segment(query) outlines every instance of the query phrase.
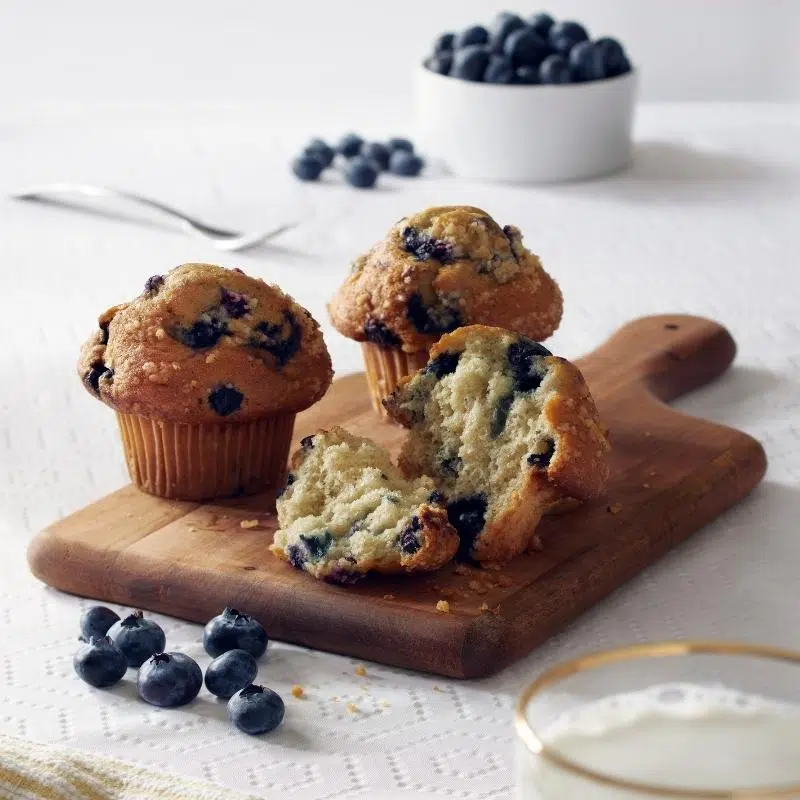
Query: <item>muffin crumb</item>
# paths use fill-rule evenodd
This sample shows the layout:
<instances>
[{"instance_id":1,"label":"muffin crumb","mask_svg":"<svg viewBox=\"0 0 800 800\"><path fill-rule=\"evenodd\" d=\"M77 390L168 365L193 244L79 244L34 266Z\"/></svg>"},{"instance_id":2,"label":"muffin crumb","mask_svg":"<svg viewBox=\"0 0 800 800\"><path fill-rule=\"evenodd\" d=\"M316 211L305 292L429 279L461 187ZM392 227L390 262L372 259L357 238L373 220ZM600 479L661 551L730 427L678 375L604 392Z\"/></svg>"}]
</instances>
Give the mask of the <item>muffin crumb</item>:
<instances>
[{"instance_id":1,"label":"muffin crumb","mask_svg":"<svg viewBox=\"0 0 800 800\"><path fill-rule=\"evenodd\" d=\"M480 613L485 613L489 612L490 608L488 604L484 601L479 608Z\"/></svg>"},{"instance_id":2,"label":"muffin crumb","mask_svg":"<svg viewBox=\"0 0 800 800\"><path fill-rule=\"evenodd\" d=\"M445 613L450 613L450 603L446 600L439 600L436 604L435 608L438 612Z\"/></svg>"},{"instance_id":3,"label":"muffin crumb","mask_svg":"<svg viewBox=\"0 0 800 800\"><path fill-rule=\"evenodd\" d=\"M367 676L367 672L364 666L362 665L357 665L354 670L354 673L358 676L363 677Z\"/></svg>"},{"instance_id":4,"label":"muffin crumb","mask_svg":"<svg viewBox=\"0 0 800 800\"><path fill-rule=\"evenodd\" d=\"M383 597L384 600L391 601L395 600L395 596L392 594L385 594Z\"/></svg>"},{"instance_id":5,"label":"muffin crumb","mask_svg":"<svg viewBox=\"0 0 800 800\"><path fill-rule=\"evenodd\" d=\"M488 590L487 586L483 583L476 580L471 580L468 584L468 588L473 592L477 594L486 594Z\"/></svg>"},{"instance_id":6,"label":"muffin crumb","mask_svg":"<svg viewBox=\"0 0 800 800\"><path fill-rule=\"evenodd\" d=\"M617 502L607 506L607 511L615 515L620 513L623 507L621 503Z\"/></svg>"},{"instance_id":7,"label":"muffin crumb","mask_svg":"<svg viewBox=\"0 0 800 800\"><path fill-rule=\"evenodd\" d=\"M293 685L291 689L291 693L294 698L300 699L305 697L305 693L303 687L299 685Z\"/></svg>"},{"instance_id":8,"label":"muffin crumb","mask_svg":"<svg viewBox=\"0 0 800 800\"><path fill-rule=\"evenodd\" d=\"M240 522L240 527L244 529L252 529L260 527L260 521L257 519L245 519Z\"/></svg>"},{"instance_id":9,"label":"muffin crumb","mask_svg":"<svg viewBox=\"0 0 800 800\"><path fill-rule=\"evenodd\" d=\"M357 706L352 702L348 702L347 707L348 712L355 714L359 713L359 710Z\"/></svg>"}]
</instances>

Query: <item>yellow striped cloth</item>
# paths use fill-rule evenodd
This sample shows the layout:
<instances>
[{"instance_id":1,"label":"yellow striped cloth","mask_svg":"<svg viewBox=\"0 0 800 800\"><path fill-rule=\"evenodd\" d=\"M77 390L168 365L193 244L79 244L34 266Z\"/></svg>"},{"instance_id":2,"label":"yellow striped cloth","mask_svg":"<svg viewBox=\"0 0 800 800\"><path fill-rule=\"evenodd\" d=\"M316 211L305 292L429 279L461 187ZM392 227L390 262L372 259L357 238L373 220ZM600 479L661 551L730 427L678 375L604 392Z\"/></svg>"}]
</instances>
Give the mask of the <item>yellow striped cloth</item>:
<instances>
[{"instance_id":1,"label":"yellow striped cloth","mask_svg":"<svg viewBox=\"0 0 800 800\"><path fill-rule=\"evenodd\" d=\"M225 789L176 776L167 776L116 760L58 747L39 744L0 733L0 800L256 800L255 796L238 794Z\"/></svg>"}]
</instances>

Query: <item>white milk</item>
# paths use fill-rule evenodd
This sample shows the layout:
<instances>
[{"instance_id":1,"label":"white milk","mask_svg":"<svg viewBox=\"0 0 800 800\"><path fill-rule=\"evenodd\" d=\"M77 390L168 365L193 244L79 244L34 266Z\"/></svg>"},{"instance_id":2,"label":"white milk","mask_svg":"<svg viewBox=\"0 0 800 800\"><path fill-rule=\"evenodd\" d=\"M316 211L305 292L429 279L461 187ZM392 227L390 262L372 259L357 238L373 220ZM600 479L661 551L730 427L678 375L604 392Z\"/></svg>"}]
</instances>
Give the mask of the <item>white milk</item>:
<instances>
[{"instance_id":1,"label":"white milk","mask_svg":"<svg viewBox=\"0 0 800 800\"><path fill-rule=\"evenodd\" d=\"M712 688L673 683L634 693L611 696L565 713L539 733L547 745L581 765L619 778L678 789L725 789L800 784L800 706L785 704L723 688ZM581 779L530 753L520 742L518 756L518 798L541 800L628 800L653 796L604 786Z\"/></svg>"}]
</instances>

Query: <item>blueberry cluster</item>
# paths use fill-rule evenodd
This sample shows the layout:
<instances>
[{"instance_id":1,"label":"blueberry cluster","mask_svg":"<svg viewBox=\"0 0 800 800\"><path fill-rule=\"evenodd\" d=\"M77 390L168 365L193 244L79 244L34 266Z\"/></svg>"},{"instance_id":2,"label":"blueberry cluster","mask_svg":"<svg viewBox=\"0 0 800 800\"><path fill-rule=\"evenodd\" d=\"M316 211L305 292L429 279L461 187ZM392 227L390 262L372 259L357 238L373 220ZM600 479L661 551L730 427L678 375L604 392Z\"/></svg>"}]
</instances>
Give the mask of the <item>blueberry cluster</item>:
<instances>
[{"instance_id":1,"label":"blueberry cluster","mask_svg":"<svg viewBox=\"0 0 800 800\"><path fill-rule=\"evenodd\" d=\"M92 606L84 612L80 621L80 645L73 659L74 670L83 681L99 689L113 686L123 678L129 667L138 669L137 690L139 697L152 705L167 708L182 706L194 700L204 683L210 693L228 701L228 715L237 728L249 734L265 733L277 727L284 717L284 704L278 693L253 683L258 671L257 659L267 651L268 637L258 620L229 607L205 625L203 647L213 659L203 676L200 666L189 656L178 652L165 652L166 637L161 627L138 611L123 619L106 606Z\"/></svg>"},{"instance_id":2,"label":"blueberry cluster","mask_svg":"<svg viewBox=\"0 0 800 800\"><path fill-rule=\"evenodd\" d=\"M439 74L470 81L500 84L566 84L600 80L615 77L630 71L631 65L622 46L616 39L604 37L591 41L585 27L574 21L556 21L548 13L538 13L527 19L510 12L500 12L491 26L473 25L458 33L444 33L434 41L433 52L424 63L428 69Z\"/></svg>"},{"instance_id":3,"label":"blueberry cluster","mask_svg":"<svg viewBox=\"0 0 800 800\"><path fill-rule=\"evenodd\" d=\"M394 137L387 142L367 141L352 132L343 136L334 148L320 138L313 139L291 163L292 172L302 181L316 181L325 169L334 166L338 155L345 179L351 186L364 189L373 187L382 171L405 177L417 177L424 166L424 160L415 153L413 143L406 138Z\"/></svg>"}]
</instances>

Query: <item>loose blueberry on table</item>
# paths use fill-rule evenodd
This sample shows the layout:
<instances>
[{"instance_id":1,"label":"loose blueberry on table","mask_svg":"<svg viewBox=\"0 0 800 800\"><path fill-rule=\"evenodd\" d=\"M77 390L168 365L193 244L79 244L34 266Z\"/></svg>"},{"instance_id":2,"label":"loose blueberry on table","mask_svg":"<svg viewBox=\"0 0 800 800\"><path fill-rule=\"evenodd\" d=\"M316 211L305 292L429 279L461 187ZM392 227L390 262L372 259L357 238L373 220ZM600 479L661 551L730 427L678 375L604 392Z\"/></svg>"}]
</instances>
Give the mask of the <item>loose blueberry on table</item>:
<instances>
[{"instance_id":1,"label":"loose blueberry on table","mask_svg":"<svg viewBox=\"0 0 800 800\"><path fill-rule=\"evenodd\" d=\"M259 658L266 651L268 643L268 637L263 627L258 621L234 608L226 608L221 614L211 619L206 625L203 636L203 644L207 653L215 658L230 650L239 649L245 650L255 658Z\"/></svg>"},{"instance_id":2,"label":"loose blueberry on table","mask_svg":"<svg viewBox=\"0 0 800 800\"><path fill-rule=\"evenodd\" d=\"M282 722L285 711L285 706L279 695L270 689L250 684L232 696L228 703L228 710L231 721L242 731L251 735L256 735L268 732L275 729Z\"/></svg>"},{"instance_id":3,"label":"loose blueberry on table","mask_svg":"<svg viewBox=\"0 0 800 800\"><path fill-rule=\"evenodd\" d=\"M105 688L114 685L120 681L127 671L128 663L126 657L107 636L102 635L98 636L93 635L87 640L82 640L73 659L73 665L76 672L83 681L97 688Z\"/></svg>"},{"instance_id":4,"label":"loose blueberry on table","mask_svg":"<svg viewBox=\"0 0 800 800\"><path fill-rule=\"evenodd\" d=\"M352 159L345 168L345 179L353 187L362 189L371 188L375 185L379 172L378 166L372 161L366 158L360 156Z\"/></svg>"},{"instance_id":5,"label":"loose blueberry on table","mask_svg":"<svg viewBox=\"0 0 800 800\"><path fill-rule=\"evenodd\" d=\"M163 630L157 623L144 617L141 611L135 611L134 613L112 625L108 632L108 636L125 656L129 666L138 668L149 658L156 653L163 651L166 643L166 638Z\"/></svg>"},{"instance_id":6,"label":"loose blueberry on table","mask_svg":"<svg viewBox=\"0 0 800 800\"><path fill-rule=\"evenodd\" d=\"M168 708L178 707L191 702L198 694L203 682L202 672L198 664L187 655L180 653L165 653L161 652L154 655L140 667L137 680L137 689L139 697L152 705Z\"/></svg>"},{"instance_id":7,"label":"loose blueberry on table","mask_svg":"<svg viewBox=\"0 0 800 800\"><path fill-rule=\"evenodd\" d=\"M113 624L120 620L119 615L111 609L104 606L91 606L82 613L80 620L80 630L81 634L84 638L88 642L92 636L99 637L105 637Z\"/></svg>"},{"instance_id":8,"label":"loose blueberry on table","mask_svg":"<svg viewBox=\"0 0 800 800\"><path fill-rule=\"evenodd\" d=\"M255 658L249 652L239 649L234 649L226 652L214 659L206 669L205 678L205 686L213 695L227 700L239 690L252 683L258 673L258 666Z\"/></svg>"},{"instance_id":9,"label":"loose blueberry on table","mask_svg":"<svg viewBox=\"0 0 800 800\"><path fill-rule=\"evenodd\" d=\"M602 80L615 77L630 71L631 66L623 47L615 38L603 37L591 41L585 27L578 22L569 20L556 21L547 13L537 13L527 19L510 12L500 12L490 26L473 25L457 34L443 33L434 40L431 54L422 62L429 71L467 81L494 84L560 84Z\"/></svg>"}]
</instances>

